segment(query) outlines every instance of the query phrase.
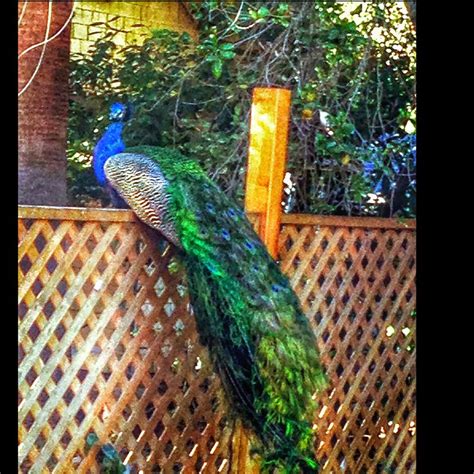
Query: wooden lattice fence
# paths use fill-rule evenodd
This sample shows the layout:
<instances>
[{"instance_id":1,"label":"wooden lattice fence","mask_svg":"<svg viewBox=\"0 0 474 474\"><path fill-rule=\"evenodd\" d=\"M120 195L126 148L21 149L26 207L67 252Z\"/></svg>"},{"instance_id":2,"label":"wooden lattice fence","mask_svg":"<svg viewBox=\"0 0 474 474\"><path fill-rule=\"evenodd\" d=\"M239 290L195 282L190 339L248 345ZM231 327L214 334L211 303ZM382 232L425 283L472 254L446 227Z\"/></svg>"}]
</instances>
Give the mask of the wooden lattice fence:
<instances>
[{"instance_id":1,"label":"wooden lattice fence","mask_svg":"<svg viewBox=\"0 0 474 474\"><path fill-rule=\"evenodd\" d=\"M94 431L102 442L112 442L134 473L244 472L245 437L232 425L219 379L213 372L206 349L200 345L181 274L172 271L172 247L150 235L129 211L34 208L21 207L19 219L19 472L25 473L97 473L97 445L86 453L85 438ZM315 420L318 431L316 450L326 473L415 472L415 249L414 222L398 224L391 220L334 218L283 215L279 246L281 265L289 277L314 328L332 387L323 396Z\"/></svg>"}]
</instances>

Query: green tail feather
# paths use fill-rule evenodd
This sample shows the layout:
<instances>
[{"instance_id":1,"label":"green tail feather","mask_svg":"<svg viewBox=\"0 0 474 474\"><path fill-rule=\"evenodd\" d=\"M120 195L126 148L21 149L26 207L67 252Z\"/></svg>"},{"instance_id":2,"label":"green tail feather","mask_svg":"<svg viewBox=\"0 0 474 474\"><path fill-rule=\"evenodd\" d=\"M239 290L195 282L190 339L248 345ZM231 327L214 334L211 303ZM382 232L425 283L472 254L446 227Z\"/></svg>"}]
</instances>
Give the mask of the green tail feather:
<instances>
[{"instance_id":1,"label":"green tail feather","mask_svg":"<svg viewBox=\"0 0 474 474\"><path fill-rule=\"evenodd\" d=\"M167 180L166 202L167 209L182 249L190 296L202 342L209 347L211 356L237 412L246 423L250 425L261 441L262 467L270 473L275 467L288 474L296 472L317 472L318 466L313 454L313 433L309 424L314 416L315 404L311 396L326 387L326 379L321 366L314 335L288 280L270 256L242 211L208 178L197 164L175 151L150 147L138 147L126 151L153 160Z\"/></svg>"}]
</instances>

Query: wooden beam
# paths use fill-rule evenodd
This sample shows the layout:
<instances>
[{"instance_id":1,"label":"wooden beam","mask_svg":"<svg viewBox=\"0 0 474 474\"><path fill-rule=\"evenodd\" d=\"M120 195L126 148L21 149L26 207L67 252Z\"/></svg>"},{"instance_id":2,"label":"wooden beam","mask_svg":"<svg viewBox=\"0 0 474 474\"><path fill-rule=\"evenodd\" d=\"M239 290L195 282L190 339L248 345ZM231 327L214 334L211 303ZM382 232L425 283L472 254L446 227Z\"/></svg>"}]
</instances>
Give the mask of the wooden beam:
<instances>
[{"instance_id":1,"label":"wooden beam","mask_svg":"<svg viewBox=\"0 0 474 474\"><path fill-rule=\"evenodd\" d=\"M99 208L60 207L50 206L24 206L20 205L18 208L18 218L23 219L52 219L63 220L86 221L126 222L137 222L138 219L132 210L119 209Z\"/></svg>"},{"instance_id":2,"label":"wooden beam","mask_svg":"<svg viewBox=\"0 0 474 474\"><path fill-rule=\"evenodd\" d=\"M307 214L282 214L281 221L282 224L294 224L319 226L348 227L353 227L373 229L416 229L416 219L402 219L390 218L368 217L336 216L317 215Z\"/></svg>"},{"instance_id":3,"label":"wooden beam","mask_svg":"<svg viewBox=\"0 0 474 474\"><path fill-rule=\"evenodd\" d=\"M260 214L258 234L266 245L271 255L275 258L277 254L278 239L282 209L281 205L284 175L286 166L288 137L290 117L291 89L276 87L256 87L253 92L251 115L248 160L245 197L245 206L246 212Z\"/></svg>"}]
</instances>

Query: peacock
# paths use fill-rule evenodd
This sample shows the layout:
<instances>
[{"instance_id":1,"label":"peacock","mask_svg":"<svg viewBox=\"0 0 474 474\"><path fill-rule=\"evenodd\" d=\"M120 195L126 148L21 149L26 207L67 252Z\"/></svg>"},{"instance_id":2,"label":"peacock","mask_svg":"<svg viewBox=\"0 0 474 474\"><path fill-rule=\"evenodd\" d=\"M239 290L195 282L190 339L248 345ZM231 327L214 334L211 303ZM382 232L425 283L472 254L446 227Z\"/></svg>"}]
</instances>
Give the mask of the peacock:
<instances>
[{"instance_id":1,"label":"peacock","mask_svg":"<svg viewBox=\"0 0 474 474\"><path fill-rule=\"evenodd\" d=\"M287 278L267 251L241 208L208 177L198 163L174 149L143 145L126 148L122 140L123 125L127 115L127 106L117 103L112 105L110 115L112 122L94 150L93 165L98 181L126 203L146 225L157 231L176 247L185 271L189 294L201 341L208 347L216 370L220 375L232 406L244 425L251 428L259 440L262 472L299 473L318 472L319 466L314 454L314 432L312 425L315 407L314 395L326 388L327 382L318 352L314 335Z\"/></svg>"}]
</instances>

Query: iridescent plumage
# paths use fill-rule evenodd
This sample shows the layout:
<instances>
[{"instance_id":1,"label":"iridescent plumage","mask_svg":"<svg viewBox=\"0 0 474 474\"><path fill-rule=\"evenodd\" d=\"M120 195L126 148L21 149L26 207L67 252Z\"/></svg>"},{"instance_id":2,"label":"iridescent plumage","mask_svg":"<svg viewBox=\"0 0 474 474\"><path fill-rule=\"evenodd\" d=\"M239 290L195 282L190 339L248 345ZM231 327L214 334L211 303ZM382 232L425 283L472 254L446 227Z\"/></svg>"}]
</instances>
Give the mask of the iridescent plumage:
<instances>
[{"instance_id":1,"label":"iridescent plumage","mask_svg":"<svg viewBox=\"0 0 474 474\"><path fill-rule=\"evenodd\" d=\"M215 365L221 375L236 412L254 431L262 442L263 468L270 470L276 467L287 473L317 471L317 463L314 457L312 422L315 406L312 396L326 385L313 333L288 280L271 257L242 210L210 180L196 162L171 149L141 146L127 149L104 162L104 173L108 182L146 224L160 232L179 248L186 271L188 288L201 339L208 346Z\"/></svg>"},{"instance_id":2,"label":"iridescent plumage","mask_svg":"<svg viewBox=\"0 0 474 474\"><path fill-rule=\"evenodd\" d=\"M125 151L125 145L122 138L123 129L126 121L129 117L130 111L128 107L120 103L113 103L110 108L109 118L111 122L103 135L96 145L93 152L93 159L92 164L96 178L100 185L105 187L111 199L112 204L116 207L122 208L127 206L125 202L109 184L105 175L104 166L106 161L112 156Z\"/></svg>"}]
</instances>

